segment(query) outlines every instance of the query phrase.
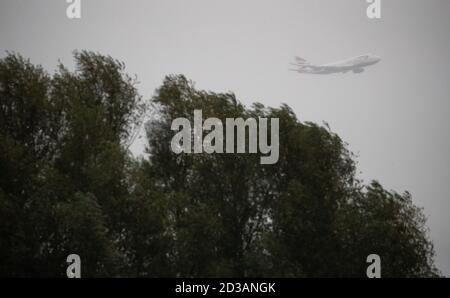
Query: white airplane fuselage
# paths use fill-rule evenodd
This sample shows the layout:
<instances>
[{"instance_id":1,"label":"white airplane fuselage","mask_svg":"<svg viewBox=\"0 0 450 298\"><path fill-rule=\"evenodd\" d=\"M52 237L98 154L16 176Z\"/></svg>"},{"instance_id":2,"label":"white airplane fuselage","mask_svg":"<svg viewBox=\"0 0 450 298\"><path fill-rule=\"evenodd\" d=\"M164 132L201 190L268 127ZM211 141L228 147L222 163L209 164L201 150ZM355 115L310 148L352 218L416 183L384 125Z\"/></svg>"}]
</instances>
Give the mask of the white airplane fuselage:
<instances>
[{"instance_id":1,"label":"white airplane fuselage","mask_svg":"<svg viewBox=\"0 0 450 298\"><path fill-rule=\"evenodd\" d=\"M345 72L352 71L355 73L359 73L365 70L364 68L377 63L381 60L378 56L367 54L331 63L318 65L311 64L307 62L301 58L296 57L297 63L292 64L299 68L293 70L301 73L316 74L347 73Z\"/></svg>"}]
</instances>

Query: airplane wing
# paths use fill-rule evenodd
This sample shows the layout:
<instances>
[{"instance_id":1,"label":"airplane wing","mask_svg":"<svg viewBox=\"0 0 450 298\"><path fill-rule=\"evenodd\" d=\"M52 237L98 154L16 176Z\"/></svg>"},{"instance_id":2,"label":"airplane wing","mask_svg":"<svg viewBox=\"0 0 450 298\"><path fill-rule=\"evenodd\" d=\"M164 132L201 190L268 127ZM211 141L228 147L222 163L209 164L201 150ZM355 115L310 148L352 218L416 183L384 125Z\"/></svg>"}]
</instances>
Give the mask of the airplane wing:
<instances>
[{"instance_id":1,"label":"airplane wing","mask_svg":"<svg viewBox=\"0 0 450 298\"><path fill-rule=\"evenodd\" d=\"M343 60L330 63L325 64L322 66L331 67L351 67L355 65L356 63L357 62L353 59L346 59L348 60Z\"/></svg>"}]
</instances>

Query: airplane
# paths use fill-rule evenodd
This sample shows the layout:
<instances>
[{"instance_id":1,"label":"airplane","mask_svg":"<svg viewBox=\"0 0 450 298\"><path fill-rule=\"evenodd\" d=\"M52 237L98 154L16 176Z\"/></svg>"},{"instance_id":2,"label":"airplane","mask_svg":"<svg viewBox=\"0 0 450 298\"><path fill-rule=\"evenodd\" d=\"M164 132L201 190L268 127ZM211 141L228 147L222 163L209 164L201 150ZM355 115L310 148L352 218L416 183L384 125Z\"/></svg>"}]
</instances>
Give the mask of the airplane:
<instances>
[{"instance_id":1,"label":"airplane","mask_svg":"<svg viewBox=\"0 0 450 298\"><path fill-rule=\"evenodd\" d=\"M351 71L354 73L359 73L363 72L365 67L378 63L382 59L379 57L371 54L363 55L347 59L331 63L320 65L316 65L309 63L304 59L297 56L295 56L296 63L290 63L298 68L295 69L290 69L290 70L308 74L321 74L344 73Z\"/></svg>"}]
</instances>

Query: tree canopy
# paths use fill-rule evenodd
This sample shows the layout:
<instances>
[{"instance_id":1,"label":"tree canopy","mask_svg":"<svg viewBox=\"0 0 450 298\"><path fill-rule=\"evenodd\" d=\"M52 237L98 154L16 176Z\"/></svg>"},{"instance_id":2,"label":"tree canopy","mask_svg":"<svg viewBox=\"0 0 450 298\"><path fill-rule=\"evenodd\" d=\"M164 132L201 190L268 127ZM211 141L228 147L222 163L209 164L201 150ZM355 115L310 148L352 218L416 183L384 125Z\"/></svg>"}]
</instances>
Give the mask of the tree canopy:
<instances>
[{"instance_id":1,"label":"tree canopy","mask_svg":"<svg viewBox=\"0 0 450 298\"><path fill-rule=\"evenodd\" d=\"M197 90L193 83L182 75L167 75L151 100L144 100L136 88L136 81L126 73L124 64L108 56L86 51L74 52L76 67L73 71L61 64L53 75L17 54L9 53L0 62L0 276L65 276L67 255L74 253L82 257L82 276L145 277L366 277L367 255L377 253L382 259L382 277L431 277L439 274L434 264L434 252L422 210L414 205L410 194L385 190L376 180L366 185L355 176L356 160L339 136L328 127L300 121L287 104L274 108L257 103L247 108L232 94ZM191 120L195 109L202 110L204 117L229 118L279 118L279 160L276 164L260 165L260 154L189 154L172 152L170 144L173 134L171 123L175 118L184 117ZM134 157L128 149L151 106L156 115L145 124L147 143L144 157Z\"/></svg>"}]
</instances>

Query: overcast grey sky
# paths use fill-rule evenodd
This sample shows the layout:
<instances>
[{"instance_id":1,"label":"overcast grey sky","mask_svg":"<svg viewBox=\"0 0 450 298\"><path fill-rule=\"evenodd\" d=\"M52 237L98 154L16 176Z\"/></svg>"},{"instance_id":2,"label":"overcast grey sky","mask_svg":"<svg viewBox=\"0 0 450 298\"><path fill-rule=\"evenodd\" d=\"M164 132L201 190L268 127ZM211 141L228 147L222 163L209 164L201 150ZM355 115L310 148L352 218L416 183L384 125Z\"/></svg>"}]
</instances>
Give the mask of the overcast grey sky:
<instances>
[{"instance_id":1,"label":"overcast grey sky","mask_svg":"<svg viewBox=\"0 0 450 298\"><path fill-rule=\"evenodd\" d=\"M437 253L436 263L445 275L450 275L450 199L450 132L450 103L450 0L382 0L382 20L368 20L365 10L368 4L363 0L157 0L82 0L82 19L70 21L66 16L66 0L0 0L0 57L5 56L6 50L18 52L53 72L59 58L67 66L72 66L72 50L86 49L108 54L125 62L129 73L138 75L140 82L139 89L146 98L150 98L166 74L181 73L196 82L196 87L219 92L232 90L243 103L248 104L257 101L269 106L290 105L302 121L326 122L349 144L349 148L358 155L360 175L366 182L376 178L387 188L402 192L409 189L416 204L424 208ZM288 71L289 65L295 54L315 63L324 63L372 52L383 60L360 74L351 73L321 76L306 75ZM137 143L132 150L138 154L143 147Z\"/></svg>"}]
</instances>

